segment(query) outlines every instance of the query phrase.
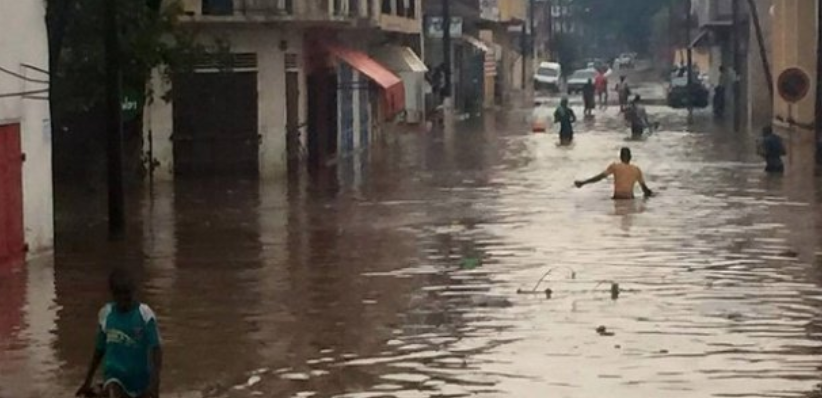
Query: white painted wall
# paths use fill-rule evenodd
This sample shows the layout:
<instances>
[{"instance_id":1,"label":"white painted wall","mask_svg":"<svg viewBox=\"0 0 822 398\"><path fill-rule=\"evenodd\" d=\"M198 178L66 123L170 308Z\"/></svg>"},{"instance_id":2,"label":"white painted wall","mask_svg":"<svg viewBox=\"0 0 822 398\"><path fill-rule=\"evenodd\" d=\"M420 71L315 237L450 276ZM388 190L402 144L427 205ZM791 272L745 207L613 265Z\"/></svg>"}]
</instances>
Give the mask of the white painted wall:
<instances>
[{"instance_id":1,"label":"white painted wall","mask_svg":"<svg viewBox=\"0 0 822 398\"><path fill-rule=\"evenodd\" d=\"M232 53L257 53L258 73L259 126L258 132L262 137L260 149L260 171L262 178L279 178L286 174L286 113L285 90L285 53L295 53L302 63L303 57L303 43L302 32L297 30L284 31L257 24L248 24L240 27L212 28L205 25L200 27L203 42L207 44L213 42L214 37L225 39L230 43ZM153 132L154 156L160 163L160 167L155 171L155 178L160 180L173 178L173 145L171 139L173 129L172 104L157 98L148 107L145 113L145 131L147 144L149 131ZM304 73L300 78L301 122L305 122L307 117L307 92ZM156 95L161 95L169 89L162 80L157 72L152 83ZM279 49L282 40L288 41L286 51ZM301 63L300 70L304 70Z\"/></svg>"},{"instance_id":2,"label":"white painted wall","mask_svg":"<svg viewBox=\"0 0 822 398\"><path fill-rule=\"evenodd\" d=\"M0 123L20 123L22 148L28 159L23 166L23 189L25 238L32 254L50 249L53 245L53 207L51 133L45 130L50 116L48 102L44 100L18 97L0 98ZM23 63L45 70L48 69L48 46L45 22L45 1L27 1L1 0L0 5L0 25L3 29L3 33L0 37L0 66L33 79L48 80L48 75L22 67ZM29 82L0 72L0 94L48 88L45 84Z\"/></svg>"}]
</instances>

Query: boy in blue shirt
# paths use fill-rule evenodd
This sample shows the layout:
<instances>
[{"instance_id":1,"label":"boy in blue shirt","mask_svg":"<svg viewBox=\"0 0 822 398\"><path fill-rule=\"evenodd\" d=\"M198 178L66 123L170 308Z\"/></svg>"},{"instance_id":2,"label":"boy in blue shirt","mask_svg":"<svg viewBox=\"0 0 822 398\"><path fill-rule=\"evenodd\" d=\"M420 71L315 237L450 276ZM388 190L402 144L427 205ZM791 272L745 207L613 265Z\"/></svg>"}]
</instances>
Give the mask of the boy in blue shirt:
<instances>
[{"instance_id":1,"label":"boy in blue shirt","mask_svg":"<svg viewBox=\"0 0 822 398\"><path fill-rule=\"evenodd\" d=\"M92 381L97 369L102 361L104 380L103 388L106 398L158 398L162 360L161 342L155 315L149 307L135 300L133 282L124 270L115 270L109 277L109 286L113 301L105 305L99 312L98 323L94 355L84 383L77 392L77 396L93 396Z\"/></svg>"}]
</instances>

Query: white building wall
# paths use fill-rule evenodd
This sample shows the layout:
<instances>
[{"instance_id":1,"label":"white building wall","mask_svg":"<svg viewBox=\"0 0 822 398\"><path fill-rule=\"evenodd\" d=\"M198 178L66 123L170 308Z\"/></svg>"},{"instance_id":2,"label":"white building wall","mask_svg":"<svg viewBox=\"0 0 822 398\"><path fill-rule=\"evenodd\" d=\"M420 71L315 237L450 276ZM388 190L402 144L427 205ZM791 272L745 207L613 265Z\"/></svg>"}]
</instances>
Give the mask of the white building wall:
<instances>
[{"instance_id":1,"label":"white building wall","mask_svg":"<svg viewBox=\"0 0 822 398\"><path fill-rule=\"evenodd\" d=\"M31 254L50 249L53 245L52 149L49 122L50 115L48 100L18 97L0 98L0 123L20 123L22 148L28 159L23 165L23 193L25 238ZM4 34L0 35L0 67L7 69L36 80L48 80L47 74L23 67L24 63L46 71L48 67L48 46L45 22L45 1L17 1L5 0L0 3L0 23ZM13 93L47 88L46 84L31 82L0 72L0 93ZM46 98L46 93L37 95Z\"/></svg>"},{"instance_id":2,"label":"white building wall","mask_svg":"<svg viewBox=\"0 0 822 398\"><path fill-rule=\"evenodd\" d=\"M303 56L303 34L297 30L279 30L257 24L249 24L241 27L203 30L202 39L207 44L215 38L226 39L230 44L230 51L237 53L257 53L258 101L258 134L262 137L260 145L260 173L262 178L277 178L285 176L287 170L286 153L286 108L285 85L285 53L295 53L302 64ZM145 131L147 144L149 130L153 133L154 157L161 164L155 172L155 179L173 179L173 145L171 138L173 131L173 104L156 98L145 113ZM305 122L307 117L307 91L304 73L300 78L300 108L301 122ZM159 73L155 73L152 84L157 97L169 89L162 80ZM284 40L286 44L286 51L279 47ZM304 70L301 63L300 71Z\"/></svg>"}]
</instances>

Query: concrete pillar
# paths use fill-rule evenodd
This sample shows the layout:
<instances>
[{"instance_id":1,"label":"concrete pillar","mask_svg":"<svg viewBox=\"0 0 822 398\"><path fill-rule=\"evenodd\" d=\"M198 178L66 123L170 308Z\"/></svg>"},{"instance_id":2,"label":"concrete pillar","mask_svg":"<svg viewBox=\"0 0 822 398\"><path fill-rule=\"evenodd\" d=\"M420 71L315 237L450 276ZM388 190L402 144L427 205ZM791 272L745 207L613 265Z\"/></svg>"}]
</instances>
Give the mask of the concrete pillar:
<instances>
[{"instance_id":1,"label":"concrete pillar","mask_svg":"<svg viewBox=\"0 0 822 398\"><path fill-rule=\"evenodd\" d=\"M752 131L758 131L764 126L770 123L773 116L772 98L768 87L754 24L750 23L750 31L748 36L747 67L748 72L745 91L747 100L746 121L745 126ZM756 0L760 20L766 47L768 60L773 60L773 48L769 44L772 38L772 19L769 12L774 0Z\"/></svg>"},{"instance_id":2,"label":"concrete pillar","mask_svg":"<svg viewBox=\"0 0 822 398\"><path fill-rule=\"evenodd\" d=\"M777 94L774 101L774 125L776 132L784 138L788 153L786 161L786 173L791 174L809 174L814 172L815 166L816 134L813 126L815 122L816 90L816 51L811 50L817 48L817 6L815 1L799 0L780 0L775 3L772 30L772 44L774 56L774 76L776 81L784 70L795 67L800 68L811 77L810 87L805 98L793 104L786 102Z\"/></svg>"}]
</instances>

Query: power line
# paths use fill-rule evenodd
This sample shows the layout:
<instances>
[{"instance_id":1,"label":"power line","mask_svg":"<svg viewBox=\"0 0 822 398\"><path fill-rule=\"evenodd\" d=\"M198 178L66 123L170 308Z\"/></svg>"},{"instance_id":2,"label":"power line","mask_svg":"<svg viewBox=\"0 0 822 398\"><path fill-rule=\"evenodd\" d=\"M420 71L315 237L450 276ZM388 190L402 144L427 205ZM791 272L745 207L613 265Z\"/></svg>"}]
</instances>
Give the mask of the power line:
<instances>
[{"instance_id":1,"label":"power line","mask_svg":"<svg viewBox=\"0 0 822 398\"><path fill-rule=\"evenodd\" d=\"M13 71L5 68L4 67L0 67L0 72L2 72L12 76L28 82L43 84L47 84L51 83L47 80L44 80L34 79Z\"/></svg>"}]
</instances>

